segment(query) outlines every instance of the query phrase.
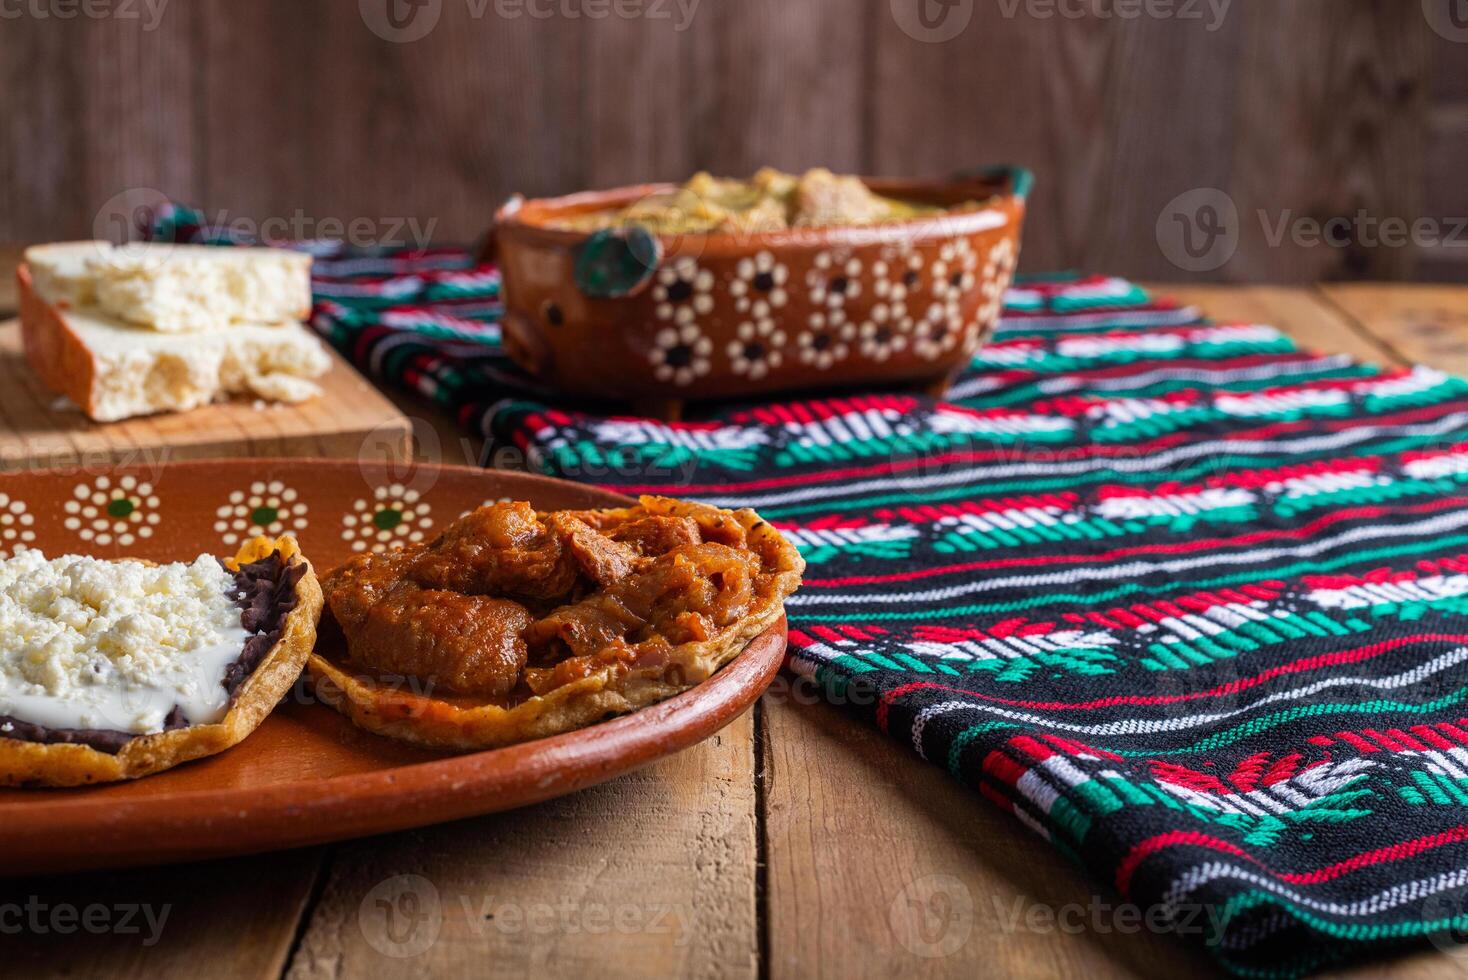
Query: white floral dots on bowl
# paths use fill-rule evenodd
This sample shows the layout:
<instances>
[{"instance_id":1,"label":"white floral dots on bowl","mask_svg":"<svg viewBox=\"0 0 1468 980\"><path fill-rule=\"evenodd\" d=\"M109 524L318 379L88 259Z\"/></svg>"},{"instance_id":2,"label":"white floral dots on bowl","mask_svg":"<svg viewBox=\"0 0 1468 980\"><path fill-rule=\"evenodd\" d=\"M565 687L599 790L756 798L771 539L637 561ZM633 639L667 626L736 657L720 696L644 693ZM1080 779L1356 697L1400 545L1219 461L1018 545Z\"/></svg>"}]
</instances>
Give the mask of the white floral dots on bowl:
<instances>
[{"instance_id":1,"label":"white floral dots on bowl","mask_svg":"<svg viewBox=\"0 0 1468 980\"><path fill-rule=\"evenodd\" d=\"M131 475L124 475L114 480L107 476L97 476L90 484L82 483L74 487L72 498L64 503L65 527L77 533L81 540L103 546L115 543L122 546L133 545L138 539L151 537L154 529L162 520L158 511L160 500L153 492L152 485Z\"/></svg>"},{"instance_id":2,"label":"white floral dots on bowl","mask_svg":"<svg viewBox=\"0 0 1468 980\"><path fill-rule=\"evenodd\" d=\"M923 359L934 360L954 348L962 335L963 325L957 303L933 302L917 328L912 349Z\"/></svg>"},{"instance_id":3,"label":"white floral dots on bowl","mask_svg":"<svg viewBox=\"0 0 1468 980\"><path fill-rule=\"evenodd\" d=\"M300 499L296 490L278 481L256 481L245 491L231 491L226 504L217 509L214 530L220 533L225 545L235 545L259 535L277 536L287 532L298 533L308 526L306 503Z\"/></svg>"},{"instance_id":4,"label":"white floral dots on bowl","mask_svg":"<svg viewBox=\"0 0 1468 980\"><path fill-rule=\"evenodd\" d=\"M1013 241L1007 238L996 243L987 256L983 272L983 281L980 289L981 301L977 316L979 326L990 325L997 321L1002 311L1003 298L1011 282L1017 263L1017 256Z\"/></svg>"},{"instance_id":5,"label":"white floral dots on bowl","mask_svg":"<svg viewBox=\"0 0 1468 980\"><path fill-rule=\"evenodd\" d=\"M880 304L873 308L871 317L861 325L858 331L858 348L863 355L876 362L884 362L895 353L899 353L906 348L908 340L903 329L903 323L911 328L911 318L900 319L892 316L888 307Z\"/></svg>"},{"instance_id":6,"label":"white floral dots on bowl","mask_svg":"<svg viewBox=\"0 0 1468 980\"><path fill-rule=\"evenodd\" d=\"M886 306L891 312L899 312L905 308L909 287L907 280L916 278L916 273L910 273L905 268L905 258L902 264L897 264L890 260L878 260L872 264L871 273L872 290L876 305Z\"/></svg>"},{"instance_id":7,"label":"white floral dots on bowl","mask_svg":"<svg viewBox=\"0 0 1468 980\"><path fill-rule=\"evenodd\" d=\"M769 310L784 307L789 298L785 286L789 277L788 267L777 261L770 251L761 251L751 258L741 259L736 268L736 278L729 284L729 291L735 298L735 307L740 313L753 312L757 318L768 316Z\"/></svg>"},{"instance_id":8,"label":"white floral dots on bowl","mask_svg":"<svg viewBox=\"0 0 1468 980\"><path fill-rule=\"evenodd\" d=\"M925 259L922 253L914 248L901 253L899 257L900 263L893 271L895 285L900 285L904 298L922 286L925 266Z\"/></svg>"},{"instance_id":9,"label":"white floral dots on bowl","mask_svg":"<svg viewBox=\"0 0 1468 980\"><path fill-rule=\"evenodd\" d=\"M783 359L781 349L787 340L785 334L776 328L773 321L767 318L741 323L737 330L736 339L730 342L727 348L731 371L755 381L761 379L781 364Z\"/></svg>"},{"instance_id":10,"label":"white floral dots on bowl","mask_svg":"<svg viewBox=\"0 0 1468 980\"><path fill-rule=\"evenodd\" d=\"M831 252L820 252L815 258L811 269L807 276L810 299L813 305L837 309L843 307L847 301L860 295L862 264L860 259L854 257L846 258Z\"/></svg>"},{"instance_id":11,"label":"white floral dots on bowl","mask_svg":"<svg viewBox=\"0 0 1468 980\"><path fill-rule=\"evenodd\" d=\"M977 266L977 256L968 240L959 239L940 248L939 260L934 266L933 292L936 296L954 300L973 289L976 281L974 272ZM941 264L942 272L937 271Z\"/></svg>"},{"instance_id":12,"label":"white floral dots on bowl","mask_svg":"<svg viewBox=\"0 0 1468 980\"><path fill-rule=\"evenodd\" d=\"M827 370L846 358L849 351L848 342L855 332L852 326L844 322L833 323L816 314L811 317L811 329L801 333L797 339L798 356L802 363L820 370Z\"/></svg>"},{"instance_id":13,"label":"white floral dots on bowl","mask_svg":"<svg viewBox=\"0 0 1468 980\"><path fill-rule=\"evenodd\" d=\"M353 551L379 553L411 543L422 543L433 524L430 514L431 508L418 491L399 484L377 487L371 498L355 500L351 511L342 517L342 539L350 544Z\"/></svg>"},{"instance_id":14,"label":"white floral dots on bowl","mask_svg":"<svg viewBox=\"0 0 1468 980\"><path fill-rule=\"evenodd\" d=\"M0 557L8 557L14 553L23 551L35 541L34 518L23 501L11 498L8 494L0 493Z\"/></svg>"},{"instance_id":15,"label":"white floral dots on bowl","mask_svg":"<svg viewBox=\"0 0 1468 980\"><path fill-rule=\"evenodd\" d=\"M684 256L664 265L658 270L652 291L657 319L682 325L694 323L696 316L710 313L714 306L712 291L716 280L709 270L700 268L692 258Z\"/></svg>"},{"instance_id":16,"label":"white floral dots on bowl","mask_svg":"<svg viewBox=\"0 0 1468 980\"><path fill-rule=\"evenodd\" d=\"M697 378L709 373L711 365L712 341L695 325L690 323L661 329L655 337L655 344L648 356L654 367L654 376L661 381L669 381L679 386L689 385Z\"/></svg>"}]
</instances>

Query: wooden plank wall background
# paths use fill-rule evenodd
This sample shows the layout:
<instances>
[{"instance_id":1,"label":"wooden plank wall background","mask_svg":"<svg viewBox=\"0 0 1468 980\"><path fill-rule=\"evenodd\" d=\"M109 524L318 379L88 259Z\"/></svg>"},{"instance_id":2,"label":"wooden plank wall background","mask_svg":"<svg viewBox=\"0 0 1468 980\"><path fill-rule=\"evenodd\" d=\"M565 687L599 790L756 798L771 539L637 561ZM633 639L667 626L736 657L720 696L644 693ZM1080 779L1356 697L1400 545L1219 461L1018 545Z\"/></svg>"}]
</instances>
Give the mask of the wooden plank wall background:
<instances>
[{"instance_id":1,"label":"wooden plank wall background","mask_svg":"<svg viewBox=\"0 0 1468 980\"><path fill-rule=\"evenodd\" d=\"M0 120L0 242L87 235L101 206L124 188L149 187L204 206L214 219L360 220L384 229L412 217L442 240L473 238L508 192L539 194L653 178L679 178L700 167L741 174L763 164L899 174L938 173L986 161L1022 161L1038 173L1024 261L1028 269L1084 267L1155 279L1274 280L1429 278L1468 281L1468 229L1454 245L1382 247L1355 234L1345 247L1269 241L1266 224L1366 214L1404 220L1468 217L1468 25L1466 0L1443 0L1437 30L1419 0L899 0L528 0L415 0L437 23L425 39L393 44L366 27L391 0L27 0L0 11L0 73L8 105ZM1220 188L1238 211L1238 251L1223 267L1199 273L1178 268L1158 245L1156 227L1170 201L1194 188ZM898 22L915 3L949 4L949 17L971 17L954 39L915 40ZM109 16L60 16L79 2L114 6ZM1171 16L1123 16L1146 3Z\"/></svg>"}]
</instances>

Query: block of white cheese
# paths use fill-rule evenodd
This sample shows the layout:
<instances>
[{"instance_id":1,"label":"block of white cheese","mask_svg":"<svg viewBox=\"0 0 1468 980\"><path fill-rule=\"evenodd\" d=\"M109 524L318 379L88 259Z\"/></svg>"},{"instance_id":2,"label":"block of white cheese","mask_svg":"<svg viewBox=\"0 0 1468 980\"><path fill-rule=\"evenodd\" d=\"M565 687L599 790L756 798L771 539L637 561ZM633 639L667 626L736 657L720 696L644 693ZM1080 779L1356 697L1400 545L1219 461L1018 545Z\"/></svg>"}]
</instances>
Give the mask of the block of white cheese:
<instances>
[{"instance_id":1,"label":"block of white cheese","mask_svg":"<svg viewBox=\"0 0 1468 980\"><path fill-rule=\"evenodd\" d=\"M74 306L90 306L125 321L165 333L204 332L236 323L270 323L307 318L311 306L310 255L282 249L224 247L146 243L116 246L99 240L33 246L24 253L36 287L48 300Z\"/></svg>"},{"instance_id":2,"label":"block of white cheese","mask_svg":"<svg viewBox=\"0 0 1468 980\"><path fill-rule=\"evenodd\" d=\"M93 306L48 301L33 285L27 265L18 270L23 344L29 364L49 387L76 403L93 421L108 422L160 412L190 410L236 393L276 401L298 402L321 393L314 383L332 364L320 341L301 324L291 319L272 323L235 322L221 328L188 333L166 332L143 328Z\"/></svg>"}]
</instances>

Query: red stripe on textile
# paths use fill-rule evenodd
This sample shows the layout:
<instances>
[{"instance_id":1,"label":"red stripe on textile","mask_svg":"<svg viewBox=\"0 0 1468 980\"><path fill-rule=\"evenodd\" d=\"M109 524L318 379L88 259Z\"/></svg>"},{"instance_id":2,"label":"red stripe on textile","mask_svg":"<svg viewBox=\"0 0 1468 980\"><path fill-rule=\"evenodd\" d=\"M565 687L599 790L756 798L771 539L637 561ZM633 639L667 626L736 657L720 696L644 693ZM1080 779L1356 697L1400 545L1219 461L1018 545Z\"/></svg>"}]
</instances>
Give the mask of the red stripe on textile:
<instances>
[{"instance_id":1,"label":"red stripe on textile","mask_svg":"<svg viewBox=\"0 0 1468 980\"><path fill-rule=\"evenodd\" d=\"M1415 751L1425 751L1427 746L1402 729L1396 728L1388 730L1386 734L1390 736L1393 740L1402 745L1406 750Z\"/></svg>"},{"instance_id":2,"label":"red stripe on textile","mask_svg":"<svg viewBox=\"0 0 1468 980\"><path fill-rule=\"evenodd\" d=\"M1177 831L1155 836L1136 845L1117 867L1116 885L1123 894L1128 893L1131 880L1140 864L1150 855L1172 846L1200 846L1243 858L1267 871L1280 881L1292 884L1319 884L1364 868L1405 859L1439 847L1468 840L1468 826L1461 825L1447 831L1365 852L1313 871L1284 873L1275 870L1248 852L1224 840L1194 831Z\"/></svg>"},{"instance_id":3,"label":"red stripe on textile","mask_svg":"<svg viewBox=\"0 0 1468 980\"><path fill-rule=\"evenodd\" d=\"M1336 732L1336 737L1352 746L1364 754L1376 753L1382 750L1365 739L1353 733L1352 732Z\"/></svg>"},{"instance_id":4,"label":"red stripe on textile","mask_svg":"<svg viewBox=\"0 0 1468 980\"><path fill-rule=\"evenodd\" d=\"M1364 736L1371 739L1388 751L1395 752L1400 752L1405 751L1405 746L1385 733L1379 731L1374 729L1365 729L1362 733Z\"/></svg>"},{"instance_id":5,"label":"red stripe on textile","mask_svg":"<svg viewBox=\"0 0 1468 980\"><path fill-rule=\"evenodd\" d=\"M988 450L951 453L842 469L830 469L734 483L703 483L698 486L702 493L735 494L827 483L958 463L1004 462L1008 463L1053 462L1053 452L1038 452L1032 456L1011 450ZM1253 429L1241 429L1220 436L1224 442L1252 441L1303 431L1333 432L1362 425L1364 420L1374 425L1389 426L1436 418L1468 409L1468 401L1448 401L1424 408L1362 419L1357 417L1341 422L1320 419L1273 423ZM1079 447L1068 458L1077 459L1136 458L1188 442L1187 432L1175 432L1147 441L1115 445L1104 444ZM687 492L687 485L622 486L623 492L662 493ZM808 424L814 421L803 409L800 413L781 412L791 416L783 422Z\"/></svg>"},{"instance_id":6,"label":"red stripe on textile","mask_svg":"<svg viewBox=\"0 0 1468 980\"><path fill-rule=\"evenodd\" d=\"M1419 409L1375 416L1354 416L1344 421L1317 419L1275 423L1256 430L1242 430L1223 436L1224 441L1250 441L1303 431L1332 432L1359 427L1363 425L1394 426L1438 418L1468 409L1468 402L1454 400Z\"/></svg>"},{"instance_id":7,"label":"red stripe on textile","mask_svg":"<svg viewBox=\"0 0 1468 980\"><path fill-rule=\"evenodd\" d=\"M1008 744L1016 750L1023 753L1037 763L1043 762L1053 756L1059 754L1056 749L1028 735L1023 735L1011 739Z\"/></svg>"},{"instance_id":8,"label":"red stripe on textile","mask_svg":"<svg viewBox=\"0 0 1468 980\"><path fill-rule=\"evenodd\" d=\"M930 682L916 682L894 688L884 694L878 708L880 718L884 708L906 694L920 690L934 690L960 694L983 701L1036 710L1089 710L1124 705L1136 706L1166 704L1231 695L1256 686L1276 677L1363 661L1409 644L1435 642L1468 642L1468 634L1419 634L1406 637L1400 637L1363 647L1316 655L1271 668L1249 678L1238 679L1207 690L1170 695L1121 695L1077 703L1033 701L1003 698ZM1341 739L1359 741L1364 751L1376 752L1377 748L1349 733L1338 733ZM1468 744L1468 732L1460 734ZM1438 727L1453 728L1449 723Z\"/></svg>"},{"instance_id":9,"label":"red stripe on textile","mask_svg":"<svg viewBox=\"0 0 1468 980\"><path fill-rule=\"evenodd\" d=\"M908 581L940 575L1035 564L1042 566L1109 561L1141 554L1177 554L1247 545L1275 539L1307 539L1323 528L1345 520L1374 518L1389 514L1419 514L1468 504L1468 497L1446 497L1408 507L1397 508L1385 507L1352 508L1340 510L1295 529L1283 531L1261 531L1233 538L1213 538L1170 544L1142 545L1105 552L1073 555L1022 557L999 559L907 571L887 575L855 576L832 579L805 579L802 584L807 587L839 587Z\"/></svg>"},{"instance_id":10,"label":"red stripe on textile","mask_svg":"<svg viewBox=\"0 0 1468 980\"><path fill-rule=\"evenodd\" d=\"M1453 744L1427 725L1417 725L1412 727L1412 732L1425 743L1435 749L1444 750L1454 748Z\"/></svg>"},{"instance_id":11,"label":"red stripe on textile","mask_svg":"<svg viewBox=\"0 0 1468 980\"><path fill-rule=\"evenodd\" d=\"M1014 813L1015 807L1014 802L988 784L982 784L979 788L982 796L983 796L1002 809L1007 812Z\"/></svg>"},{"instance_id":12,"label":"red stripe on textile","mask_svg":"<svg viewBox=\"0 0 1468 980\"><path fill-rule=\"evenodd\" d=\"M982 771L994 779L1009 785L1013 785L1028 772L1030 768L1007 756L999 750L994 750L987 755L982 764Z\"/></svg>"}]
</instances>

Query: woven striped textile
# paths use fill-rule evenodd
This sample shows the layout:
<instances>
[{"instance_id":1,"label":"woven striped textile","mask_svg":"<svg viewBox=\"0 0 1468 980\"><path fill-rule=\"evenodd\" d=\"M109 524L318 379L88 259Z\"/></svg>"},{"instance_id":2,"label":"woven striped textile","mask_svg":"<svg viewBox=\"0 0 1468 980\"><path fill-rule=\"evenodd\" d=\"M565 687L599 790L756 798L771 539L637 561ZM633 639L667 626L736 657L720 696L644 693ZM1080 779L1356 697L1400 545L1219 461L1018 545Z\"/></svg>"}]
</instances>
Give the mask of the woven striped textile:
<instances>
[{"instance_id":1,"label":"woven striped textile","mask_svg":"<svg viewBox=\"0 0 1468 980\"><path fill-rule=\"evenodd\" d=\"M1425 937L1446 946L1468 921L1468 383L1424 367L1389 371L1302 349L1267 324L1216 324L1114 277L1032 278L1010 292L1001 328L944 400L881 391L723 408L674 424L562 406L527 382L498 350L498 275L453 249L349 255L332 246L307 246L318 253L314 326L374 378L415 389L493 439L497 460L627 491L686 495L726 507L753 506L799 545L809 565L804 586L789 602L790 668L803 682L1007 811L1094 874L1107 901L1136 905L1147 928L1175 931L1205 945L1230 969L1249 976L1298 975L1342 958ZM165 221L170 237L202 238L183 211Z\"/></svg>"}]
</instances>

